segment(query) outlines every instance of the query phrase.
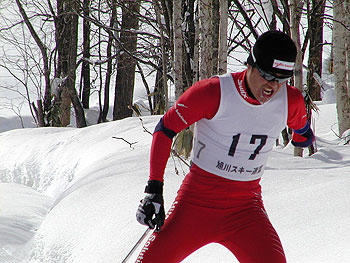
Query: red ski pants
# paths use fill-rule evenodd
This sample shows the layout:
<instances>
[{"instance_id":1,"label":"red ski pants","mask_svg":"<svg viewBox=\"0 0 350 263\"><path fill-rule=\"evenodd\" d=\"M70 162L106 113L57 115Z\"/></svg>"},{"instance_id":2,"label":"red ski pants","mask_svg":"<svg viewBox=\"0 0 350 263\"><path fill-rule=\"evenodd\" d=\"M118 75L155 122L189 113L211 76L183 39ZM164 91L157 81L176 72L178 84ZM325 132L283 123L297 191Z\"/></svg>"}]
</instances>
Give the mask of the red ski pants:
<instances>
[{"instance_id":1,"label":"red ski pants","mask_svg":"<svg viewBox=\"0 0 350 263\"><path fill-rule=\"evenodd\" d=\"M180 262L190 254L204 245L215 242L227 247L241 263L285 263L286 261L283 249L280 240L265 211L261 199L261 192L259 180L247 182L240 182L228 180L211 174L197 174L196 169L192 169L185 179L172 206L169 211L164 225L159 233L153 233L148 240L140 253L136 263L175 263Z\"/></svg>"}]
</instances>

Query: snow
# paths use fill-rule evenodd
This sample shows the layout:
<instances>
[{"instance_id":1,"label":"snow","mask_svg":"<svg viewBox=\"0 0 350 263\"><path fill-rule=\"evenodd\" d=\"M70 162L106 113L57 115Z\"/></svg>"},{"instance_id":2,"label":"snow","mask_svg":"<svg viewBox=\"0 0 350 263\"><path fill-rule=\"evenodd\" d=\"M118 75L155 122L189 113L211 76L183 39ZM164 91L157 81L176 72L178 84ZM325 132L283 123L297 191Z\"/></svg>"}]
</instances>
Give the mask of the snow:
<instances>
[{"instance_id":1,"label":"snow","mask_svg":"<svg viewBox=\"0 0 350 263\"><path fill-rule=\"evenodd\" d=\"M20 129L12 122L18 118L6 116L1 118L2 126L0 140L0 262L22 262L35 263L70 262L98 263L121 262L146 229L136 221L135 213L148 178L151 133L161 116L144 116L140 118L135 117L82 128L32 128ZM290 144L285 147L277 146L271 155L262 182L264 203L270 218L281 238L289 263L341 263L348 262L350 258L350 198L348 191L350 184L350 154L348 146L336 135L337 127L336 104L318 102L319 112L314 114L314 129L316 133L317 153L308 157L308 150L304 150L304 157L293 157L293 148ZM170 158L165 174L165 205L168 210L187 171L186 166L176 159ZM209 244L195 252L182 262L188 263L219 262L238 262L226 248L216 244ZM143 245L140 245L128 262L134 262ZM327 91L323 100L332 101L327 97ZM180 171L178 176L175 172L175 167Z\"/></svg>"}]
</instances>

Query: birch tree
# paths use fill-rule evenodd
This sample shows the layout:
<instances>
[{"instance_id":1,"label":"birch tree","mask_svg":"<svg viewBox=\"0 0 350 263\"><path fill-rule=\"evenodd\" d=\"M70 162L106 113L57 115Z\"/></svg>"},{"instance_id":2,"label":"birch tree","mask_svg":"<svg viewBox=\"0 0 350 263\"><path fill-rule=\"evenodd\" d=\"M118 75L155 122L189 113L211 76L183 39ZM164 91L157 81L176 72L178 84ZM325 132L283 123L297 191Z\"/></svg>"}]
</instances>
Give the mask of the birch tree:
<instances>
[{"instance_id":1,"label":"birch tree","mask_svg":"<svg viewBox=\"0 0 350 263\"><path fill-rule=\"evenodd\" d=\"M345 13L345 25L347 29L346 30L345 35L346 55L347 65L346 63L346 68L347 74L346 72L347 80L347 88L349 98L350 96L350 1L348 0L346 0L345 5L344 3Z\"/></svg>"},{"instance_id":2,"label":"birch tree","mask_svg":"<svg viewBox=\"0 0 350 263\"><path fill-rule=\"evenodd\" d=\"M177 100L184 91L183 82L183 47L182 18L182 1L174 0L173 3L173 15L174 35L173 39L174 43L174 60L173 58L174 63L173 67L174 73L175 97Z\"/></svg>"},{"instance_id":3,"label":"birch tree","mask_svg":"<svg viewBox=\"0 0 350 263\"><path fill-rule=\"evenodd\" d=\"M226 73L227 69L227 48L228 50L227 41L227 37L228 17L228 0L220 0L220 4L219 11L220 9L219 15L220 13L219 34L219 40L218 61L218 74L220 75Z\"/></svg>"},{"instance_id":4,"label":"birch tree","mask_svg":"<svg viewBox=\"0 0 350 263\"><path fill-rule=\"evenodd\" d=\"M215 75L218 73L218 61L219 41L220 20L220 1L218 0L212 0L212 15L211 13L212 19L212 47L212 52L211 50L212 56L212 74Z\"/></svg>"},{"instance_id":5,"label":"birch tree","mask_svg":"<svg viewBox=\"0 0 350 263\"><path fill-rule=\"evenodd\" d=\"M211 14L212 9L211 0L201 0L199 6L200 4L199 19L200 42L199 63L199 67L200 79L209 78L212 74L212 68L213 70L212 61L212 12Z\"/></svg>"},{"instance_id":6,"label":"birch tree","mask_svg":"<svg viewBox=\"0 0 350 263\"><path fill-rule=\"evenodd\" d=\"M296 45L297 49L297 54L294 73L294 86L300 90L301 91L303 91L303 76L302 65L303 65L301 49L300 35L299 26L300 26L301 12L303 6L303 2L300 0L291 0L290 8L291 12L291 36ZM294 156L302 156L303 150L303 148L298 147L294 147Z\"/></svg>"},{"instance_id":7,"label":"birch tree","mask_svg":"<svg viewBox=\"0 0 350 263\"><path fill-rule=\"evenodd\" d=\"M303 5L303 1L301 0L291 0L290 8L291 12L291 20L290 18L291 24L291 36L296 45L297 49L297 56L295 65L294 76L294 86L300 90L301 91L303 91L303 78L302 65L303 65L301 49L300 32L299 26L300 26L301 13Z\"/></svg>"},{"instance_id":8,"label":"birch tree","mask_svg":"<svg viewBox=\"0 0 350 263\"><path fill-rule=\"evenodd\" d=\"M347 72L347 63L349 63L347 51L346 48L349 42L348 43L347 39L349 28L346 28L347 21L350 19L349 13L346 13L346 8L349 7L349 0L340 0L338 1L334 1L333 6L334 17L333 32L333 53L335 85L337 108L339 135L341 135L348 129L350 129L350 103L349 88L347 84L347 78L349 78L349 72Z\"/></svg>"}]
</instances>

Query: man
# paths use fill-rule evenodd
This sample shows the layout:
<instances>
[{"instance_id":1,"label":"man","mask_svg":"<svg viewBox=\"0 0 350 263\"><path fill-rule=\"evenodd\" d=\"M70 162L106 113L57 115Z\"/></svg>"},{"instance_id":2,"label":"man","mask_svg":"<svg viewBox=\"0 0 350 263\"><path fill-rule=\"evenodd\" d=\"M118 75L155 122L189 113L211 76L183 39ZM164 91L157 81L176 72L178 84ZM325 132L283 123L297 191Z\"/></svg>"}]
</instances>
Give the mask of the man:
<instances>
[{"instance_id":1,"label":"man","mask_svg":"<svg viewBox=\"0 0 350 263\"><path fill-rule=\"evenodd\" d=\"M146 196L140 203L137 213L137 219L140 223L156 229L139 255L137 262L150 263L163 263L180 262L197 249L209 243L214 242L221 244L230 250L241 263L281 263L286 261L280 240L265 211L261 196L260 179L264 171L268 156L281 132L287 124L294 131L292 141L295 146L306 147L312 143L314 136L307 119L303 97L297 89L288 85L287 81L292 77L297 48L289 36L279 31L267 31L258 38L247 60L248 67L245 71L199 81L186 91L169 111L165 114L156 127L153 137L150 161L150 177L145 190ZM179 132L195 122L191 169L182 184L164 223L163 188L163 174L170 152L173 137Z\"/></svg>"}]
</instances>

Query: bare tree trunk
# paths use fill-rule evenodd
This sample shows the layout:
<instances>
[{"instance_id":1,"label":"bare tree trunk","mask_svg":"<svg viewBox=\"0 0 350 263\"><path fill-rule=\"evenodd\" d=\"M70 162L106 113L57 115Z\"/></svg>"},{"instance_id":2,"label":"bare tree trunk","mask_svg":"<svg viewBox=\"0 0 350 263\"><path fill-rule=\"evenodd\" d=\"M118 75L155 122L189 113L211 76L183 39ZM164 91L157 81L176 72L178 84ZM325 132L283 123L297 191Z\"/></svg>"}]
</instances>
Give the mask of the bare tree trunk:
<instances>
[{"instance_id":1,"label":"bare tree trunk","mask_svg":"<svg viewBox=\"0 0 350 263\"><path fill-rule=\"evenodd\" d=\"M127 52L123 52L119 55L115 89L115 93L113 115L113 120L124 119L122 118L131 117L133 112L131 108L133 101L135 72L136 62ZM131 53L135 53L137 46L137 33L135 32L138 28L139 19L138 14L140 7L140 1L129 0L127 1L123 1L122 12L122 22L120 40L122 46Z\"/></svg>"},{"instance_id":2,"label":"bare tree trunk","mask_svg":"<svg viewBox=\"0 0 350 263\"><path fill-rule=\"evenodd\" d=\"M179 97L180 97L184 90L183 89L183 70L182 72L183 66L183 48L182 19L182 1L178 0L173 0L173 12L174 38L173 36L174 42L174 67L173 65L174 71L175 96L176 101Z\"/></svg>"},{"instance_id":3,"label":"bare tree trunk","mask_svg":"<svg viewBox=\"0 0 350 263\"><path fill-rule=\"evenodd\" d=\"M114 39L112 31L108 31L108 41L106 54L108 59L109 59L107 63L107 69L105 77L104 90L104 98L102 110L100 112L98 122L106 122L109 109L110 87L112 72L112 63L113 65L112 55L113 39ZM116 26L117 13L116 0L112 0L111 3L111 8L112 12L110 20L110 28L115 28Z\"/></svg>"},{"instance_id":4,"label":"bare tree trunk","mask_svg":"<svg viewBox=\"0 0 350 263\"><path fill-rule=\"evenodd\" d=\"M141 77L145 87L148 101L149 106L149 110L152 116L154 113L153 105L152 103L151 92L148 84L146 80L146 78L141 67L139 63L136 64L136 65L139 71L139 73Z\"/></svg>"},{"instance_id":5,"label":"bare tree trunk","mask_svg":"<svg viewBox=\"0 0 350 263\"><path fill-rule=\"evenodd\" d=\"M83 3L83 57L84 59L82 63L81 79L82 81L82 92L81 96L82 104L84 109L89 109L90 89L90 64L88 60L90 59L90 23L89 19L90 13L90 0L84 0Z\"/></svg>"},{"instance_id":6,"label":"bare tree trunk","mask_svg":"<svg viewBox=\"0 0 350 263\"><path fill-rule=\"evenodd\" d=\"M71 32L70 36L66 35L69 37L68 67L69 65L68 72L68 76L67 83L68 93L74 109L76 124L78 128L86 127L87 125L84 111L75 86L76 80L76 65L77 59L78 37L78 20L79 0L71 0L70 13Z\"/></svg>"},{"instance_id":7,"label":"bare tree trunk","mask_svg":"<svg viewBox=\"0 0 350 263\"><path fill-rule=\"evenodd\" d=\"M167 80L168 80L167 75L167 55L165 45L164 35L164 31L162 21L160 14L161 10L157 0L153 0L153 5L155 9L157 22L159 26L160 34L160 42L162 53L161 55L162 59L162 77L164 92L165 108L166 112L169 108L169 98ZM174 72L175 74L175 95L176 93L176 88L177 90L176 81L176 72ZM176 60L175 62L174 60L174 69L177 64ZM182 34L181 36L181 46L182 44ZM177 40L175 36L174 44ZM174 32L177 30L175 26L174 31ZM176 22L174 22L174 25L176 25ZM182 63L181 65L181 70L182 68ZM180 28L181 30L181 26L180 24ZM176 13L175 11L174 14ZM175 16L174 19L175 21Z\"/></svg>"},{"instance_id":8,"label":"bare tree trunk","mask_svg":"<svg viewBox=\"0 0 350 263\"><path fill-rule=\"evenodd\" d=\"M281 134L282 134L283 141L283 145L286 146L289 142L290 141L289 136L287 129L286 127L282 132Z\"/></svg>"},{"instance_id":9,"label":"bare tree trunk","mask_svg":"<svg viewBox=\"0 0 350 263\"><path fill-rule=\"evenodd\" d=\"M57 12L56 35L56 43L58 52L56 78L60 78L63 79L67 77L69 68L69 41L68 36L71 36L71 24L66 24L67 21L71 22L67 17L65 5L63 0L57 0ZM54 120L53 126L68 126L70 123L70 108L71 104L67 90L68 88L66 84L63 84L60 88L60 92L59 92L55 101L55 105L58 110L58 118ZM59 123L56 122L59 121Z\"/></svg>"},{"instance_id":10,"label":"bare tree trunk","mask_svg":"<svg viewBox=\"0 0 350 263\"><path fill-rule=\"evenodd\" d=\"M160 115L164 114L165 110L164 90L163 85L162 76L162 72L159 70L157 70L156 75L155 86L154 90L154 94L153 98L154 98L153 102L154 108L154 114L156 115ZM162 62L160 62L160 67Z\"/></svg>"},{"instance_id":11,"label":"bare tree trunk","mask_svg":"<svg viewBox=\"0 0 350 263\"><path fill-rule=\"evenodd\" d=\"M283 31L289 33L290 33L290 26L289 26L291 22L290 20L291 16L290 13L291 13L289 5L289 0L281 0L281 1L284 11L281 18L282 18L283 27Z\"/></svg>"},{"instance_id":12,"label":"bare tree trunk","mask_svg":"<svg viewBox=\"0 0 350 263\"><path fill-rule=\"evenodd\" d=\"M350 19L350 17L346 17L345 8L346 0L341 0L337 1L334 1L333 6L334 19L333 30L333 43L334 65L335 89L336 93L337 109L338 120L339 130L340 137L346 130L350 128L350 102L348 92L347 82L346 61L347 56L346 49L346 35L347 35L345 27L346 19Z\"/></svg>"},{"instance_id":13,"label":"bare tree trunk","mask_svg":"<svg viewBox=\"0 0 350 263\"><path fill-rule=\"evenodd\" d=\"M185 0L184 8L183 9L183 13L185 14L183 24L185 29L183 33L184 40L183 51L183 76L184 74L183 81L184 81L183 86L184 86L183 90L185 90L193 84L194 68L194 54L195 44L197 40L195 37L195 30L196 32L195 25L195 0Z\"/></svg>"},{"instance_id":14,"label":"bare tree trunk","mask_svg":"<svg viewBox=\"0 0 350 263\"><path fill-rule=\"evenodd\" d=\"M195 40L194 45L193 64L193 80L192 82L194 83L199 80L199 63L200 51L199 44L200 28L199 23L199 19L200 21L199 14L196 16L195 23L195 34L194 38ZM198 11L199 7L199 3L197 2L196 2L196 8Z\"/></svg>"},{"instance_id":15,"label":"bare tree trunk","mask_svg":"<svg viewBox=\"0 0 350 263\"><path fill-rule=\"evenodd\" d=\"M70 123L70 113L71 101L75 110L77 127L85 127L86 123L83 109L81 104L75 87L76 73L77 44L78 38L78 16L77 12L79 4L77 0L68 0L70 1L58 0L57 5L58 15L56 27L56 41L58 49L58 62L57 77L65 80L62 85L60 95L58 98L59 114L59 119L60 123L56 123L53 125L64 126L68 126Z\"/></svg>"},{"instance_id":16,"label":"bare tree trunk","mask_svg":"<svg viewBox=\"0 0 350 263\"><path fill-rule=\"evenodd\" d=\"M219 40L218 61L218 73L219 75L223 74L227 72L227 37L228 17L228 0L220 0L220 14L219 35Z\"/></svg>"},{"instance_id":17,"label":"bare tree trunk","mask_svg":"<svg viewBox=\"0 0 350 263\"><path fill-rule=\"evenodd\" d=\"M348 0L344 3L345 13L345 17L346 17L345 21L347 28L346 33L345 31L346 37L345 43L346 47L346 51L347 70L347 88L349 98L350 96L350 1Z\"/></svg>"},{"instance_id":18,"label":"bare tree trunk","mask_svg":"<svg viewBox=\"0 0 350 263\"><path fill-rule=\"evenodd\" d=\"M295 65L294 82L294 86L300 90L301 92L303 89L303 80L302 63L302 59L300 39L300 34L299 29L301 14L303 3L301 0L292 0L290 5L291 15L291 32L292 38L295 43L297 47L297 56ZM303 148L299 147L294 147L294 156L302 156L303 150Z\"/></svg>"},{"instance_id":19,"label":"bare tree trunk","mask_svg":"<svg viewBox=\"0 0 350 263\"><path fill-rule=\"evenodd\" d=\"M220 33L220 1L218 0L212 0L212 68L212 74L217 76L218 72L218 57Z\"/></svg>"},{"instance_id":20,"label":"bare tree trunk","mask_svg":"<svg viewBox=\"0 0 350 263\"><path fill-rule=\"evenodd\" d=\"M173 19L173 0L160 0L160 2L164 19L167 35L169 37L170 41L170 46L173 47L173 28L174 30L173 22L172 17Z\"/></svg>"},{"instance_id":21,"label":"bare tree trunk","mask_svg":"<svg viewBox=\"0 0 350 263\"><path fill-rule=\"evenodd\" d=\"M290 7L291 11L291 36L297 47L297 56L295 65L294 76L294 86L300 90L301 91L303 91L303 78L302 65L303 61L302 60L302 56L300 46L301 48L300 35L299 27L300 23L301 13L303 2L300 0L292 0L291 3Z\"/></svg>"},{"instance_id":22,"label":"bare tree trunk","mask_svg":"<svg viewBox=\"0 0 350 263\"><path fill-rule=\"evenodd\" d=\"M308 63L307 86L308 90L312 100L321 100L321 88L317 83L314 77L314 73L319 74L317 75L322 76L322 62L323 24L323 15L325 7L325 0L313 0L311 9L308 5L309 19L308 29L310 42L309 47L309 59Z\"/></svg>"},{"instance_id":23,"label":"bare tree trunk","mask_svg":"<svg viewBox=\"0 0 350 263\"><path fill-rule=\"evenodd\" d=\"M212 25L211 27L212 21L212 9L211 0L202 0L199 5L200 5L200 13L199 17L200 29L200 61L199 65L200 79L209 78L212 74L212 68L213 70L212 61Z\"/></svg>"}]
</instances>

